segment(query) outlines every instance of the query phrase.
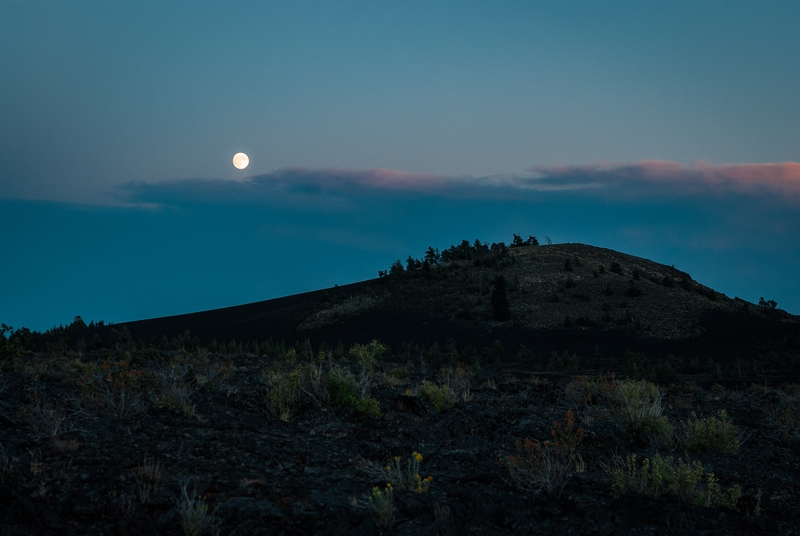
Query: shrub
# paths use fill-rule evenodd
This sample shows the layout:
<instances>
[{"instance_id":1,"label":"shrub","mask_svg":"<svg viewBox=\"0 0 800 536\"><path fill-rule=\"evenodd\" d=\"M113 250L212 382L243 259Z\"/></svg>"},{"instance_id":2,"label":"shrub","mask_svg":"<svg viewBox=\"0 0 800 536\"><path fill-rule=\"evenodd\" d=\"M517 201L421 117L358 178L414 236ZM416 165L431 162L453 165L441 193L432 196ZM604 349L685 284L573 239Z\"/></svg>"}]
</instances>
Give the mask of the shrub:
<instances>
[{"instance_id":1,"label":"shrub","mask_svg":"<svg viewBox=\"0 0 800 536\"><path fill-rule=\"evenodd\" d=\"M398 367L391 370L387 373L380 373L377 375L380 381L387 383L393 387L396 387L408 383L409 380L407 376L408 372L408 368L404 367Z\"/></svg>"},{"instance_id":2,"label":"shrub","mask_svg":"<svg viewBox=\"0 0 800 536\"><path fill-rule=\"evenodd\" d=\"M387 465L359 458L353 461L356 468L366 473L375 480L387 480L389 484L401 490L412 491L418 493L428 492L433 478L429 476L423 479L420 475L420 465L423 457L420 453L415 451L407 461L404 468L401 457L397 456Z\"/></svg>"},{"instance_id":3,"label":"shrub","mask_svg":"<svg viewBox=\"0 0 800 536\"><path fill-rule=\"evenodd\" d=\"M193 391L190 387L183 379L186 374L186 369L178 370L174 366L168 371L163 371L155 375L159 381L158 391L154 398L154 406L167 409L180 414L188 418L195 416L195 407L191 402L190 397Z\"/></svg>"},{"instance_id":4,"label":"shrub","mask_svg":"<svg viewBox=\"0 0 800 536\"><path fill-rule=\"evenodd\" d=\"M580 357L575 353L570 353L565 349L560 356L556 351L551 351L551 354L548 360L547 367L548 370L568 370L576 372L580 369L581 363ZM569 318L569 324L572 325L572 320ZM565 320L565 325L568 318L568 314Z\"/></svg>"},{"instance_id":5,"label":"shrub","mask_svg":"<svg viewBox=\"0 0 800 536\"><path fill-rule=\"evenodd\" d=\"M370 397L358 397L351 405L359 414L365 417L376 418L380 418L382 414L378 401L374 398Z\"/></svg>"},{"instance_id":6,"label":"shrub","mask_svg":"<svg viewBox=\"0 0 800 536\"><path fill-rule=\"evenodd\" d=\"M298 372L294 371L287 373L271 371L268 376L268 385L266 393L267 402L274 413L283 421L288 422L291 417L292 407L294 403L300 383L300 376Z\"/></svg>"},{"instance_id":7,"label":"shrub","mask_svg":"<svg viewBox=\"0 0 800 536\"><path fill-rule=\"evenodd\" d=\"M399 455L393 458L393 465L387 465L385 468L392 482L401 489L421 493L428 492L433 478L429 476L423 479L420 475L420 464L423 458L420 453L415 451L407 461L404 470L401 463L402 459Z\"/></svg>"},{"instance_id":8,"label":"shrub","mask_svg":"<svg viewBox=\"0 0 800 536\"><path fill-rule=\"evenodd\" d=\"M331 407L335 410L339 410L345 406L350 405L358 398L358 388L355 380L349 372L345 372L341 367L335 367L328 371L326 378L326 386L330 400Z\"/></svg>"},{"instance_id":9,"label":"shrub","mask_svg":"<svg viewBox=\"0 0 800 536\"><path fill-rule=\"evenodd\" d=\"M386 348L375 340L373 340L367 345L356 344L350 349L349 353L362 368L367 371L372 371Z\"/></svg>"},{"instance_id":10,"label":"shrub","mask_svg":"<svg viewBox=\"0 0 800 536\"><path fill-rule=\"evenodd\" d=\"M456 402L455 394L452 388L447 385L439 386L425 379L419 387L419 395L429 400L433 405L436 411L439 412L454 406Z\"/></svg>"},{"instance_id":11,"label":"shrub","mask_svg":"<svg viewBox=\"0 0 800 536\"><path fill-rule=\"evenodd\" d=\"M651 459L644 459L641 463L637 463L636 454L630 454L624 462L620 461L605 469L610 477L615 498L630 491L654 497L658 497L666 493L679 497L683 502L697 506L724 506L734 510L741 495L741 486L735 485L722 492L714 473L705 473L700 462L685 462L679 458L676 462L670 457L664 459L658 453Z\"/></svg>"},{"instance_id":12,"label":"shrub","mask_svg":"<svg viewBox=\"0 0 800 536\"><path fill-rule=\"evenodd\" d=\"M629 433L634 434L643 432L647 434L651 441L668 444L674 438L674 428L663 414L662 396L657 386L643 380L639 381L626 379L622 382L617 383L615 389L610 395L610 400L612 411L620 425Z\"/></svg>"},{"instance_id":13,"label":"shrub","mask_svg":"<svg viewBox=\"0 0 800 536\"><path fill-rule=\"evenodd\" d=\"M653 384L628 380L622 382L616 381L612 372L609 376L600 374L596 379L585 376L575 376L565 388L563 398L565 405L575 411L578 418L585 424L590 424L600 418L613 417L626 432L633 433L646 432L652 441L669 443L674 431L666 417L662 415L660 392Z\"/></svg>"},{"instance_id":14,"label":"shrub","mask_svg":"<svg viewBox=\"0 0 800 536\"><path fill-rule=\"evenodd\" d=\"M300 389L320 407L330 404L330 398L325 381L325 375L322 363L308 363L300 366L299 371L301 378Z\"/></svg>"},{"instance_id":15,"label":"shrub","mask_svg":"<svg viewBox=\"0 0 800 536\"><path fill-rule=\"evenodd\" d=\"M455 368L443 366L440 371L440 375L444 383L452 389L462 400L466 401L471 398L470 388L471 390L472 379L475 375L471 367L459 362Z\"/></svg>"},{"instance_id":16,"label":"shrub","mask_svg":"<svg viewBox=\"0 0 800 536\"><path fill-rule=\"evenodd\" d=\"M790 394L780 391L779 392L782 407L774 408L770 413L770 420L772 425L789 438L800 439L800 390Z\"/></svg>"},{"instance_id":17,"label":"shrub","mask_svg":"<svg viewBox=\"0 0 800 536\"><path fill-rule=\"evenodd\" d=\"M609 378L602 375L595 379L580 375L574 377L566 387L564 391L563 400L567 408L574 411L577 418L585 424L590 424L598 418L605 417L608 408L607 401L608 396L616 387L616 383L613 379L613 375Z\"/></svg>"},{"instance_id":18,"label":"shrub","mask_svg":"<svg viewBox=\"0 0 800 536\"><path fill-rule=\"evenodd\" d=\"M75 364L82 376L76 382L80 391L81 403L100 413L120 419L130 417L144 411L143 396L143 389L150 384L152 378L145 375L140 369L132 369L127 361L123 360L115 363L103 362L99 368L88 364L83 366Z\"/></svg>"},{"instance_id":19,"label":"shrub","mask_svg":"<svg viewBox=\"0 0 800 536\"><path fill-rule=\"evenodd\" d=\"M652 368L647 357L644 353L639 353L628 351L626 351L622 359L622 363L627 380L640 380L650 375L651 368ZM628 316L630 313L626 313Z\"/></svg>"},{"instance_id":20,"label":"shrub","mask_svg":"<svg viewBox=\"0 0 800 536\"><path fill-rule=\"evenodd\" d=\"M575 428L573 411L568 411L566 418L568 424L564 428L560 422L555 422L551 430L552 440L543 441L527 439L515 442L516 454L508 457L506 463L512 482L521 488L535 492L545 491L550 494L559 495L569 478L576 472L582 472L585 468L585 464L576 450L582 440L584 432L582 428Z\"/></svg>"},{"instance_id":21,"label":"shrub","mask_svg":"<svg viewBox=\"0 0 800 536\"><path fill-rule=\"evenodd\" d=\"M349 371L340 367L334 367L327 373L325 382L331 407L335 410L339 410L346 406L353 407L357 412L363 416L377 418L381 416L381 412L377 400L371 397L360 395L357 381Z\"/></svg>"},{"instance_id":22,"label":"shrub","mask_svg":"<svg viewBox=\"0 0 800 536\"><path fill-rule=\"evenodd\" d=\"M393 498L393 489L391 483L387 483L385 490L381 491L377 486L372 489L369 497L368 508L376 524L380 527L386 528L390 526L393 520L394 515Z\"/></svg>"},{"instance_id":23,"label":"shrub","mask_svg":"<svg viewBox=\"0 0 800 536\"><path fill-rule=\"evenodd\" d=\"M565 401L569 407L578 410L590 405L595 405L597 402L597 382L586 376L581 375L573 377L564 390L564 397Z\"/></svg>"},{"instance_id":24,"label":"shrub","mask_svg":"<svg viewBox=\"0 0 800 536\"><path fill-rule=\"evenodd\" d=\"M683 428L683 435L680 441L681 447L688 452L709 452L719 454L736 454L741 444L741 435L738 427L732 423L725 410L720 410L716 416L699 419L693 411L688 422L682 422Z\"/></svg>"},{"instance_id":25,"label":"shrub","mask_svg":"<svg viewBox=\"0 0 800 536\"><path fill-rule=\"evenodd\" d=\"M661 404L661 395L659 389L654 385L643 380L638 381L627 379L618 384L612 395L612 400L615 404L615 411L627 431L637 431L643 428L646 421L653 415L661 415L663 411Z\"/></svg>"},{"instance_id":26,"label":"shrub","mask_svg":"<svg viewBox=\"0 0 800 536\"><path fill-rule=\"evenodd\" d=\"M18 416L24 418L33 427L33 439L38 440L44 438L52 438L57 436L72 429L72 425L66 422L66 416L63 410L49 402L45 402L43 397L37 392L28 406L21 409Z\"/></svg>"},{"instance_id":27,"label":"shrub","mask_svg":"<svg viewBox=\"0 0 800 536\"><path fill-rule=\"evenodd\" d=\"M232 361L227 364L219 360L210 360L207 355L198 354L196 357L193 357L191 363L194 370L194 378L198 387L220 387L224 386L226 382L232 378L236 370Z\"/></svg>"},{"instance_id":28,"label":"shrub","mask_svg":"<svg viewBox=\"0 0 800 536\"><path fill-rule=\"evenodd\" d=\"M676 384L679 380L678 375L671 363L665 361L660 363L655 366L655 376L658 383L664 385Z\"/></svg>"}]
</instances>

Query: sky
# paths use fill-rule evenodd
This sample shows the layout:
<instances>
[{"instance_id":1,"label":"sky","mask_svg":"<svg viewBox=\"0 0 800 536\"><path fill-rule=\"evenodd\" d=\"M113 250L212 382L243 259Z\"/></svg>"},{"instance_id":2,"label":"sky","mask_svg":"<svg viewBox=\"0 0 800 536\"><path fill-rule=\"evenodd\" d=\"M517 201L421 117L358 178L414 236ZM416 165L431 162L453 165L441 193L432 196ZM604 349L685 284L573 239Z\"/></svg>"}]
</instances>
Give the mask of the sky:
<instances>
[{"instance_id":1,"label":"sky","mask_svg":"<svg viewBox=\"0 0 800 536\"><path fill-rule=\"evenodd\" d=\"M462 241L510 242L513 233L606 247L678 267L715 290L756 302L763 296L800 315L800 38L800 3L793 1L562 1L166 2L5 0L0 11L0 322L41 331L75 317L117 322L224 307L373 278L395 260ZM230 160L237 151L250 155L250 167L237 171Z\"/></svg>"}]
</instances>

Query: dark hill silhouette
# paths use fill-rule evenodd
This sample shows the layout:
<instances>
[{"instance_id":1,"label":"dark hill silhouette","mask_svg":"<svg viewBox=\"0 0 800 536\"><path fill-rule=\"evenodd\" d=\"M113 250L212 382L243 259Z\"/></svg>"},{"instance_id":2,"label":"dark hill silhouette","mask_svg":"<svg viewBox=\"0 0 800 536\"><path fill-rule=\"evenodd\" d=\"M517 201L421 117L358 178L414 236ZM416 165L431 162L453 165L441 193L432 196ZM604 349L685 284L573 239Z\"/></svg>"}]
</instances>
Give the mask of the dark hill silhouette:
<instances>
[{"instance_id":1,"label":"dark hill silhouette","mask_svg":"<svg viewBox=\"0 0 800 536\"><path fill-rule=\"evenodd\" d=\"M316 346L322 342L351 344L376 339L393 346L413 341L423 345L451 341L481 349L497 340L511 352L524 345L536 355L567 351L585 355L600 351L604 356L634 351L656 358L672 355L703 360L728 361L800 339L799 318L766 304L759 306L737 298L732 299L696 282L685 271L611 250L580 244L511 247L472 246L465 242L443 261L433 258L426 263L409 258L408 269L394 269L380 278L322 290L215 310L116 324L114 329L127 329L134 338L145 341L180 336L188 330L204 344L216 341L284 341L288 343L308 339ZM495 321L491 305L495 279L502 275L507 282L511 321Z\"/></svg>"}]
</instances>

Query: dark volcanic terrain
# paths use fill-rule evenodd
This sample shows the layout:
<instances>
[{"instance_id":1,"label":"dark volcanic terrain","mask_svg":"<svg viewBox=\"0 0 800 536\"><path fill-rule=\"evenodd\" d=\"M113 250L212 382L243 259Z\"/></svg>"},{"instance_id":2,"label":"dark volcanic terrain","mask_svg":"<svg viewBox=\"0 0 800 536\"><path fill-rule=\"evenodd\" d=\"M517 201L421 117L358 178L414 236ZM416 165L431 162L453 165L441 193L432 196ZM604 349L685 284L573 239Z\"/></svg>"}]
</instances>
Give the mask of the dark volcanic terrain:
<instances>
[{"instance_id":1,"label":"dark volcanic terrain","mask_svg":"<svg viewBox=\"0 0 800 536\"><path fill-rule=\"evenodd\" d=\"M0 533L5 534L399 534L800 534L800 322L768 301L755 305L717 293L673 268L608 250L580 245L501 247L464 243L426 261L413 259L376 280L220 310L106 326L76 321L45 333L15 330L0 338Z\"/></svg>"}]
</instances>

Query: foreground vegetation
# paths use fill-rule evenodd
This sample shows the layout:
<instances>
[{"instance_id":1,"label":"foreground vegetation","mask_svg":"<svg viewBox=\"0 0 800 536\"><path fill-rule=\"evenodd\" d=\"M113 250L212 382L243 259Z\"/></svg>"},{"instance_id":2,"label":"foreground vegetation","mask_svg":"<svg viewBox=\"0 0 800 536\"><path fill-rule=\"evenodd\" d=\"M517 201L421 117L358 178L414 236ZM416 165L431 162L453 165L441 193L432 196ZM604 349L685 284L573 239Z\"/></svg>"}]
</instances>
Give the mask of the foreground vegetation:
<instances>
[{"instance_id":1,"label":"foreground vegetation","mask_svg":"<svg viewBox=\"0 0 800 536\"><path fill-rule=\"evenodd\" d=\"M747 444L768 441L778 448L797 454L800 443L800 387L791 384L770 387L755 383L739 390L728 390L708 375L662 374L664 364L641 368L641 374L610 373L569 374L578 357L553 355L547 367L561 372L528 369L492 357L488 348L469 364L444 358L435 369L430 351L411 357L406 349L393 351L375 340L343 349L301 343L287 348L281 344L250 345L224 344L225 353L204 348L163 350L121 343L95 351L73 350L46 355L20 350L5 355L0 382L9 423L0 434L0 473L3 483L21 496L33 494L43 505L60 505L59 489L77 488L82 477L72 463L98 430L126 427L132 435L147 422L165 419L179 429L220 428L220 405L233 401L265 430L281 421L302 435L338 422L358 430L392 429L411 412L419 422L409 438L380 453L372 447L347 453L348 482L362 482L362 492L349 491L349 503L329 504L328 508L365 512L379 530L414 531L404 494L436 495L430 512L434 524L456 523L456 516L448 511L448 497L471 478L441 460L459 443L457 435L442 445L421 427L459 426L448 419L472 419L479 428L463 445L468 450L475 433L494 438L486 451L499 455L470 460L471 471L495 475L481 484L508 498L530 496L559 501L611 501L624 495L629 501L661 500L682 512L725 511L730 518L756 520L779 508L797 509L797 497L781 504L779 486L767 465L756 471L758 451ZM167 509L168 516L184 534L209 533L237 522L223 515L226 494L200 494L188 474L174 467L176 451L149 448L120 462L129 475L110 489L97 482L103 514L96 519L73 515L74 524L112 524L129 515L145 521L150 513ZM514 425L478 424L480 415ZM578 499L586 485L592 487L591 498ZM425 471L422 459L439 460ZM581 487L569 487L578 478ZM278 526L290 526L284 518Z\"/></svg>"}]
</instances>

